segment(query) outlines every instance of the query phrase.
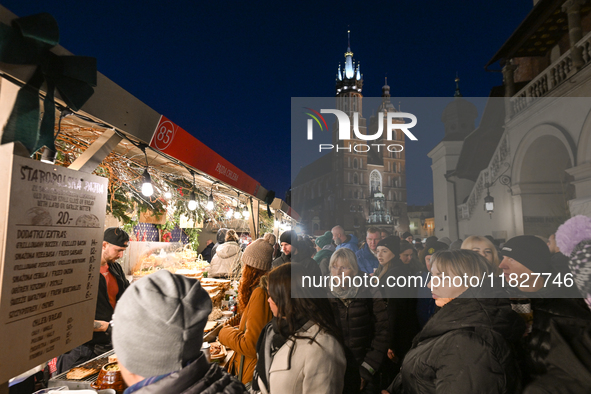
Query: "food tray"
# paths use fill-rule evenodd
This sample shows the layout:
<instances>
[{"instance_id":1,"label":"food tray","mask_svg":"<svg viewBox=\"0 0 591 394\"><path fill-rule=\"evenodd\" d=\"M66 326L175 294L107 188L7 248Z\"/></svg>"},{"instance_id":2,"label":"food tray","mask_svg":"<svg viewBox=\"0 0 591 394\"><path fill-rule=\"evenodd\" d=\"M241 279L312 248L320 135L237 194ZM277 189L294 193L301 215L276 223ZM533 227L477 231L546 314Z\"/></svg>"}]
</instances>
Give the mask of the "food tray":
<instances>
[{"instance_id":1,"label":"food tray","mask_svg":"<svg viewBox=\"0 0 591 394\"><path fill-rule=\"evenodd\" d=\"M48 383L49 388L64 386L68 386L69 390L84 389L92 389L91 384L95 382L98 376L98 372L85 378L78 380L73 380L67 379L68 370L50 379ZM81 364L82 365L88 362L92 361L101 360L115 354L115 350L111 350L93 359Z\"/></svg>"}]
</instances>

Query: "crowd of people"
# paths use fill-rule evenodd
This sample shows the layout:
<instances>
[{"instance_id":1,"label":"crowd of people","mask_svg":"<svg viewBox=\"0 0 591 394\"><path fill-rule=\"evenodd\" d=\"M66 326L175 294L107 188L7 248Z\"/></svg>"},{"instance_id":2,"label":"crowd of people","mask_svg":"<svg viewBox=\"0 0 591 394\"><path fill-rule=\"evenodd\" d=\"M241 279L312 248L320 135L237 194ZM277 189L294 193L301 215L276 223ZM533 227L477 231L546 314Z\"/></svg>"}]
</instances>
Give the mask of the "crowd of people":
<instances>
[{"instance_id":1,"label":"crowd of people","mask_svg":"<svg viewBox=\"0 0 591 394\"><path fill-rule=\"evenodd\" d=\"M339 226L314 239L287 230L278 239L269 233L251 243L244 251L236 250L233 230L223 233L224 243L212 248L212 263L219 259L226 275L239 278L237 315L225 323L218 340L235 352L225 369L208 362L201 350L203 331L212 307L210 298L197 280L160 270L128 286L119 282L116 259L127 244L125 236L113 228L107 231L103 248L105 261L103 309L114 316L112 327L102 335L102 320L97 320L94 347L106 334L111 337L128 388L125 393L310 393L591 393L591 217L577 216L568 220L548 239L531 235L516 236L500 246L488 237L473 235L464 240L428 238L424 244L407 233L399 237L369 227L362 242ZM350 278L328 286L304 286L306 277ZM85 351L93 356L95 349L87 346L59 359L64 368ZM419 286L392 286L392 279L420 277ZM491 278L476 284L464 278ZM353 285L369 277L373 285ZM117 283L117 291L107 287Z\"/></svg>"},{"instance_id":2,"label":"crowd of people","mask_svg":"<svg viewBox=\"0 0 591 394\"><path fill-rule=\"evenodd\" d=\"M428 238L424 243L405 233L400 238L370 227L362 242L338 226L313 240L290 231L283 233L278 240L270 233L250 244L240 256L239 313L225 324L219 335L220 342L235 351L226 372L203 361L192 339L177 335L175 344L164 342L161 352L174 352L174 360L158 369L145 368L147 363L160 363L136 353L129 362L125 356L119 359L132 386L126 392L202 392L189 389L170 391L168 387L216 387L217 392L306 393L582 393L591 392L591 218L579 216L566 221L549 239L531 235L516 236L499 246L488 237L474 235L462 240ZM196 325L195 341L201 341L200 330L212 305L203 296L198 282L160 271L136 283L133 298L145 291L166 294L161 320L171 321L175 315L184 316L182 332L192 331L186 324ZM114 346L135 349L142 346L153 348L145 339L132 342L117 339L125 324L140 324L153 335L166 335L168 328L142 323L124 323L141 318L118 307L114 320ZM304 286L304 278L309 277L372 278L377 285L355 286L356 280L339 282L339 286ZM555 281L533 280L543 274L571 274L570 293L565 293L566 280ZM391 286L391 278L422 277L422 286ZM475 286L464 280L458 286L453 279L466 277L491 278ZM144 300L133 300L151 312L161 309ZM178 299L185 307L179 308L171 299ZM434 280L446 276L452 278L449 282ZM187 284L172 286L166 283L176 281ZM180 292L177 296L169 296L168 290ZM126 292L119 302L128 303ZM228 266L229 273L237 268Z\"/></svg>"}]
</instances>

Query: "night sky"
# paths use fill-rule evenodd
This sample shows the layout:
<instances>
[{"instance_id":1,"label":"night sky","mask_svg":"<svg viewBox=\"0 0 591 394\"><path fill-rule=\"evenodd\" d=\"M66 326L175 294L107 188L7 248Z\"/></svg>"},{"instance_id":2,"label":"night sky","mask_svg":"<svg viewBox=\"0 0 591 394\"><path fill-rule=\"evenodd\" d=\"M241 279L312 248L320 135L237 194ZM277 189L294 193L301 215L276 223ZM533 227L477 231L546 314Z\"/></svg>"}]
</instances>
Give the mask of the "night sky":
<instances>
[{"instance_id":1,"label":"night sky","mask_svg":"<svg viewBox=\"0 0 591 394\"><path fill-rule=\"evenodd\" d=\"M534 5L532 0L462 1L299 1L287 2L265 1L160 1L0 0L1 4L20 17L48 11L58 20L61 35L60 44L74 54L97 57L99 71L154 109L182 127L282 198L290 184L290 97L333 97L336 71L347 48L347 30L351 29L351 48L364 76L364 96L380 96L385 75L394 97L452 97L455 89L454 77L459 74L462 94L466 97L486 97L492 87L502 83L501 73L484 71L484 66L517 27ZM425 204L432 201L431 161L426 155L443 137L443 124L421 137L420 144L407 147L407 183L409 204Z\"/></svg>"}]
</instances>

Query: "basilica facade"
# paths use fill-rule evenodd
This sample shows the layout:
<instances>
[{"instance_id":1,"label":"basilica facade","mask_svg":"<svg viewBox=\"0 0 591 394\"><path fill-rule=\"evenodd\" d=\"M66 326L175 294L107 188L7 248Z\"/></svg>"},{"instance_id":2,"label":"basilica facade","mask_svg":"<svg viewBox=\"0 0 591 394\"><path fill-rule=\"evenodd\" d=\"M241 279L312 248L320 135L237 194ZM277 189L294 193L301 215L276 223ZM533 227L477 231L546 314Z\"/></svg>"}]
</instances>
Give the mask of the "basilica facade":
<instances>
[{"instance_id":1,"label":"basilica facade","mask_svg":"<svg viewBox=\"0 0 591 394\"><path fill-rule=\"evenodd\" d=\"M371 141L375 146L368 148L368 141L357 138L354 132L350 134L352 138L344 141L338 139L338 123L332 125L332 144L343 148L334 150L301 169L296 177L291 190L292 207L301 215L301 222L308 234L321 234L337 225L343 226L347 233L354 233L363 240L366 228L371 226L386 230L391 234L397 234L408 230L409 223L406 211L406 189L404 135L401 130L394 130L392 140L386 142L400 146L390 151L382 147L381 149L374 147L385 143L386 133L378 139ZM361 134L374 135L379 130L385 130L389 112L398 112L390 100L390 87L386 83L382 88L380 104L369 118L364 117L363 76L360 71L359 63L355 61L349 45L345 54L345 63L338 67L335 85L335 108L347 114L352 129L356 123Z\"/></svg>"}]
</instances>

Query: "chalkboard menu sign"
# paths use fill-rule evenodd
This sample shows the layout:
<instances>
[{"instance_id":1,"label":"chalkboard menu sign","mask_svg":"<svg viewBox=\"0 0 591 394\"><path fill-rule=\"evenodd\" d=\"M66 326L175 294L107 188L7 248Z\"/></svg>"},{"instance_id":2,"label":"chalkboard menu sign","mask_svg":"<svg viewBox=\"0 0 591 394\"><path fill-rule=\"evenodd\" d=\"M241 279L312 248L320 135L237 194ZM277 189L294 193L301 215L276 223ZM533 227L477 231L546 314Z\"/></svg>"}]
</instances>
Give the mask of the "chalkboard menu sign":
<instances>
[{"instance_id":1,"label":"chalkboard menu sign","mask_svg":"<svg viewBox=\"0 0 591 394\"><path fill-rule=\"evenodd\" d=\"M13 155L13 144L0 145L0 370L0 383L75 347L91 339L96 302L107 193L108 179L33 160L29 158Z\"/></svg>"}]
</instances>

